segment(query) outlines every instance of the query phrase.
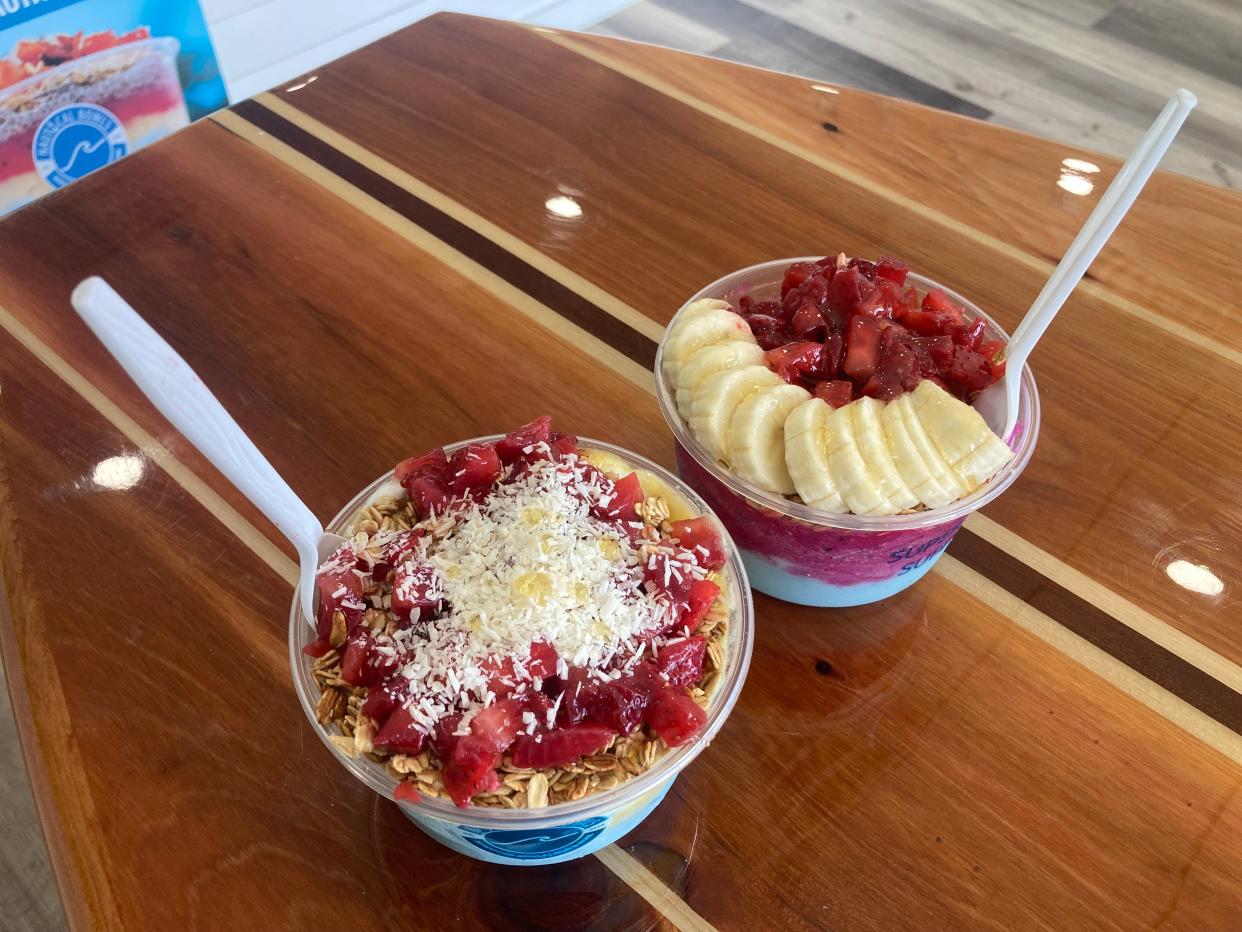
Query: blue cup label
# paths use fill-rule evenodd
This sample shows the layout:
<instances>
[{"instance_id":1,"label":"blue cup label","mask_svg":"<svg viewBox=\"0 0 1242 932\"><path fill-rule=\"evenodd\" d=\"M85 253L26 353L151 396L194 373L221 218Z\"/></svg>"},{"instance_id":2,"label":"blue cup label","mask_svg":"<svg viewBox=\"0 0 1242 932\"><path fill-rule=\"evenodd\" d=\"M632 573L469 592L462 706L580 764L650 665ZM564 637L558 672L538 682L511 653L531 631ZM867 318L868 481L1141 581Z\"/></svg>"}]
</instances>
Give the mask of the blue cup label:
<instances>
[{"instance_id":1,"label":"blue cup label","mask_svg":"<svg viewBox=\"0 0 1242 932\"><path fill-rule=\"evenodd\" d=\"M128 140L123 126L116 116L101 106L83 103L62 107L45 118L36 131L32 146L32 151L35 168L50 186L58 189L124 156L128 150Z\"/></svg>"},{"instance_id":2,"label":"blue cup label","mask_svg":"<svg viewBox=\"0 0 1242 932\"><path fill-rule=\"evenodd\" d=\"M482 850L492 854L517 860L531 860L548 858L568 853L588 843L601 834L608 822L607 817L592 817L578 822L538 829L515 830L485 829L466 827L459 828L459 834L467 842Z\"/></svg>"}]
</instances>

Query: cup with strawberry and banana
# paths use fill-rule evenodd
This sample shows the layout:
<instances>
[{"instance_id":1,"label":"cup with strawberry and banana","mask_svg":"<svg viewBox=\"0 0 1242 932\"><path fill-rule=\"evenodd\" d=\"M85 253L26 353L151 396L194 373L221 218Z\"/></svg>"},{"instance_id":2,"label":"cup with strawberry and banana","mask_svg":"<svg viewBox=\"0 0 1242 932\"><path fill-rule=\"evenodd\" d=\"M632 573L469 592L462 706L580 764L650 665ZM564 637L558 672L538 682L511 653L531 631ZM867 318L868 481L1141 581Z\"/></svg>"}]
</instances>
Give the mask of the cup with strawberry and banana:
<instances>
[{"instance_id":1,"label":"cup with strawberry and banana","mask_svg":"<svg viewBox=\"0 0 1242 932\"><path fill-rule=\"evenodd\" d=\"M300 699L318 734L348 771L397 804L424 831L450 848L475 858L510 865L550 864L582 856L611 843L643 820L662 799L678 773L710 742L735 703L749 665L754 611L741 558L705 502L676 477L635 453L552 429L550 417L541 417L506 434L437 447L403 461L363 491L327 526L348 541L317 569L317 626L306 625L295 596L290 615L290 657Z\"/></svg>"},{"instance_id":2,"label":"cup with strawberry and banana","mask_svg":"<svg viewBox=\"0 0 1242 932\"><path fill-rule=\"evenodd\" d=\"M705 287L682 307L665 330L655 363L658 401L677 442L678 471L720 517L738 546L754 588L788 602L840 607L871 603L903 591L929 571L968 516L1001 493L1017 478L1033 453L1039 426L1039 398L1029 367L1021 373L1018 425L1007 441L995 435L971 402L1004 373L1007 334L977 306L887 255L874 261L842 255L774 260L740 270Z\"/></svg>"}]
</instances>

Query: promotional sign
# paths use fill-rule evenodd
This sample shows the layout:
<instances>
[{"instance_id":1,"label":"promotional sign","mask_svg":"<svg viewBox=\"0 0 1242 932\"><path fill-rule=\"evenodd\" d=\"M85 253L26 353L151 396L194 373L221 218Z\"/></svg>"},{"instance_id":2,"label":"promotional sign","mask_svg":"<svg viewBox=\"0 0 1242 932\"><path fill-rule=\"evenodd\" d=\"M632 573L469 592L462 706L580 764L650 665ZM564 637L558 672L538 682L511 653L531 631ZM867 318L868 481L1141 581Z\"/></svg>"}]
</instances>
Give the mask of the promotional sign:
<instances>
[{"instance_id":1,"label":"promotional sign","mask_svg":"<svg viewBox=\"0 0 1242 932\"><path fill-rule=\"evenodd\" d=\"M196 0L0 0L0 215L66 185L188 124L192 120L228 103L204 19Z\"/></svg>"}]
</instances>

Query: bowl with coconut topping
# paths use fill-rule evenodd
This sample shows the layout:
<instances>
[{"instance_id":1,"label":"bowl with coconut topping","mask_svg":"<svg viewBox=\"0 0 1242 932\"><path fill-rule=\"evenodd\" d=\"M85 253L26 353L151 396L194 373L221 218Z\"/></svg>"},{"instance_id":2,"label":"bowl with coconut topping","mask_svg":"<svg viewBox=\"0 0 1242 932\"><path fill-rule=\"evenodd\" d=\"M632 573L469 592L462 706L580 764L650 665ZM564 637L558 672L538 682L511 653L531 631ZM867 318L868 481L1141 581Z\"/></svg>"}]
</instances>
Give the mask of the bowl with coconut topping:
<instances>
[{"instance_id":1,"label":"bowl with coconut topping","mask_svg":"<svg viewBox=\"0 0 1242 932\"><path fill-rule=\"evenodd\" d=\"M555 431L546 416L507 434L444 446L404 461L361 492L328 526L348 541L319 567L316 627L307 627L294 603L290 618L291 661L299 697L321 738L349 771L396 804L428 834L461 853L497 863L530 865L562 862L599 850L636 826L662 799L677 774L711 741L729 714L745 678L753 636L753 610L744 568L727 532L696 493L662 467L616 446Z\"/></svg>"}]
</instances>

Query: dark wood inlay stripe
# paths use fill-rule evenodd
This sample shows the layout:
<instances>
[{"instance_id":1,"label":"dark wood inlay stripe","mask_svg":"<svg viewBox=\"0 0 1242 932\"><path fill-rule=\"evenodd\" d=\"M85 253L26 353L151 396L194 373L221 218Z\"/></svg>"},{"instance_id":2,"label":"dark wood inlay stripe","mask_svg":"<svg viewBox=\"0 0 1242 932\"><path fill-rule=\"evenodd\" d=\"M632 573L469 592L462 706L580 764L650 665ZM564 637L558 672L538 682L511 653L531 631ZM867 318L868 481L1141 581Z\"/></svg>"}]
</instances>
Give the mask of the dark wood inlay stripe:
<instances>
[{"instance_id":1,"label":"dark wood inlay stripe","mask_svg":"<svg viewBox=\"0 0 1242 932\"><path fill-rule=\"evenodd\" d=\"M1242 733L1242 696L1227 685L1126 625L981 537L963 528L946 551L954 557L1030 605L1235 732Z\"/></svg>"},{"instance_id":2,"label":"dark wood inlay stripe","mask_svg":"<svg viewBox=\"0 0 1242 932\"><path fill-rule=\"evenodd\" d=\"M404 216L645 367L653 367L656 343L475 231L253 100L236 105L236 113ZM963 527L947 551L956 559L1229 729L1242 734L1242 695L976 534Z\"/></svg>"},{"instance_id":3,"label":"dark wood inlay stripe","mask_svg":"<svg viewBox=\"0 0 1242 932\"><path fill-rule=\"evenodd\" d=\"M358 162L253 100L247 100L234 105L234 112L369 195L583 329L588 331L648 370L654 366L655 343L555 280L474 230L364 165Z\"/></svg>"}]
</instances>

